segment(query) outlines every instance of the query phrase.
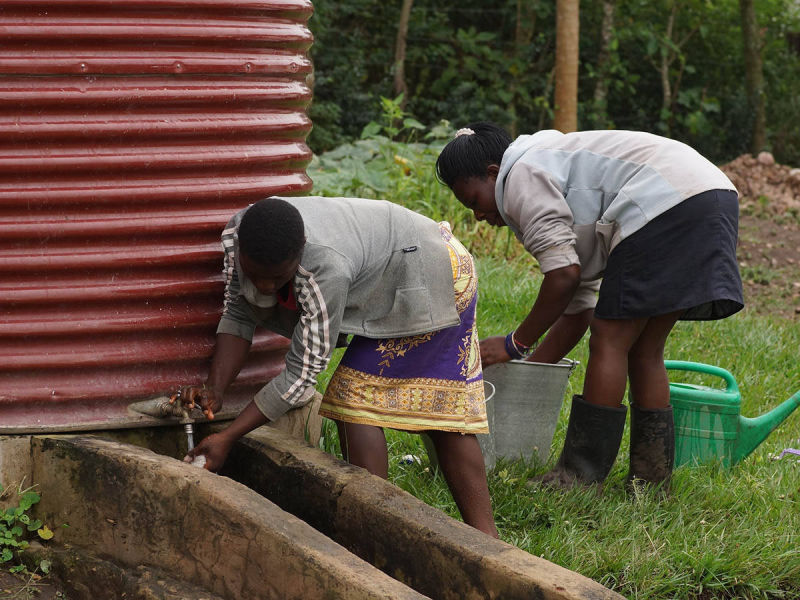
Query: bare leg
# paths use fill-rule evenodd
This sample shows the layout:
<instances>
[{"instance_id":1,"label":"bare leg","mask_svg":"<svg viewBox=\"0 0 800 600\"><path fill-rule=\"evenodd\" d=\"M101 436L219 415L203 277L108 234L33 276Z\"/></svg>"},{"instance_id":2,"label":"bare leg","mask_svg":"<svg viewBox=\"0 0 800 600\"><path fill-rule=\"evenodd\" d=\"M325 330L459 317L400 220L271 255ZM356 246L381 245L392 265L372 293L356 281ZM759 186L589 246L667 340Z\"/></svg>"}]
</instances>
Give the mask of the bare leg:
<instances>
[{"instance_id":1,"label":"bare leg","mask_svg":"<svg viewBox=\"0 0 800 600\"><path fill-rule=\"evenodd\" d=\"M677 312L651 318L629 353L628 367L630 384L631 420L629 471L626 486L630 491L656 485L661 494L668 493L674 460L674 422L669 396L669 383L663 360L664 347L667 337L681 313Z\"/></svg>"},{"instance_id":2,"label":"bare leg","mask_svg":"<svg viewBox=\"0 0 800 600\"><path fill-rule=\"evenodd\" d=\"M616 320L595 318L591 323L590 351L583 391L584 400L592 404L616 408L621 406L627 384L628 370L628 354L648 322L647 318Z\"/></svg>"},{"instance_id":3,"label":"bare leg","mask_svg":"<svg viewBox=\"0 0 800 600\"><path fill-rule=\"evenodd\" d=\"M644 329L628 354L628 374L630 381L630 391L631 401L641 408L648 409L660 409L669 407L669 384L663 356L666 339L680 316L680 311L648 319Z\"/></svg>"},{"instance_id":4,"label":"bare leg","mask_svg":"<svg viewBox=\"0 0 800 600\"><path fill-rule=\"evenodd\" d=\"M631 440L631 472L633 477L659 482L668 480L672 465L672 445L671 412L667 415L669 400L668 384L663 362L663 350L666 338L681 313L673 313L659 317L621 320L594 319L591 326L590 354L582 397L574 397L564 448L555 469L538 478L542 483L567 488L578 482L602 482L612 466L617 454L625 423L625 409L622 405L628 378L631 382L631 402L636 402L637 410L641 408L663 410L664 414L636 413Z\"/></svg>"},{"instance_id":5,"label":"bare leg","mask_svg":"<svg viewBox=\"0 0 800 600\"><path fill-rule=\"evenodd\" d=\"M545 485L568 489L578 484L583 485L602 483L607 476L617 455L624 428L627 409L621 406L627 383L628 353L645 326L647 319L610 320L595 317L591 324L590 353L582 396L574 396L564 446L554 469L534 479Z\"/></svg>"},{"instance_id":6,"label":"bare leg","mask_svg":"<svg viewBox=\"0 0 800 600\"><path fill-rule=\"evenodd\" d=\"M434 444L440 467L450 490L463 518L464 522L495 538L498 536L493 516L482 453L475 435L440 431L427 431Z\"/></svg>"},{"instance_id":7,"label":"bare leg","mask_svg":"<svg viewBox=\"0 0 800 600\"><path fill-rule=\"evenodd\" d=\"M351 464L365 468L371 473L384 479L388 479L388 453L385 435L382 428L376 426L337 422L340 439L340 446L344 457Z\"/></svg>"}]
</instances>

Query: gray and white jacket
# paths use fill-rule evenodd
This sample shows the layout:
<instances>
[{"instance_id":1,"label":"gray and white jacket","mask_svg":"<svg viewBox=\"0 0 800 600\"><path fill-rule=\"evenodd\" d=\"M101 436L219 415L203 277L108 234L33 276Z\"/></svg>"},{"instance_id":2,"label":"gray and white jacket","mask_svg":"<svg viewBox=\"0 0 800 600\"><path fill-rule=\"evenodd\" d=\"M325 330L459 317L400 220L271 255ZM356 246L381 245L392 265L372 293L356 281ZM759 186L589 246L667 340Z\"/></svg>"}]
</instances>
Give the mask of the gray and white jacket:
<instances>
[{"instance_id":1,"label":"gray and white jacket","mask_svg":"<svg viewBox=\"0 0 800 600\"><path fill-rule=\"evenodd\" d=\"M621 130L576 132L566 134L553 130L544 130L532 135L519 136L505 151L496 183L495 198L500 215L524 246L538 261L543 273L574 264L580 265L582 283L566 312L571 313L594 306L598 279L602 277L609 254L617 244L656 217L685 200L702 192L715 189L736 190L729 179L714 165L689 146L677 141L647 133Z\"/></svg>"},{"instance_id":2,"label":"gray and white jacket","mask_svg":"<svg viewBox=\"0 0 800 600\"><path fill-rule=\"evenodd\" d=\"M254 400L266 417L273 421L290 409L305 404L313 394L317 375L326 368L339 334L354 334L375 339L414 335L457 325L459 317L455 304L452 269L448 252L436 222L391 202L348 198L306 197L284 197L302 213L307 241L293 285L299 312L289 319L274 297L261 295L243 273L238 262L238 228L244 209L232 217L222 234L226 288L223 313L217 331L251 340L256 327L261 326L292 339L285 361L286 368L257 393Z\"/></svg>"}]
</instances>

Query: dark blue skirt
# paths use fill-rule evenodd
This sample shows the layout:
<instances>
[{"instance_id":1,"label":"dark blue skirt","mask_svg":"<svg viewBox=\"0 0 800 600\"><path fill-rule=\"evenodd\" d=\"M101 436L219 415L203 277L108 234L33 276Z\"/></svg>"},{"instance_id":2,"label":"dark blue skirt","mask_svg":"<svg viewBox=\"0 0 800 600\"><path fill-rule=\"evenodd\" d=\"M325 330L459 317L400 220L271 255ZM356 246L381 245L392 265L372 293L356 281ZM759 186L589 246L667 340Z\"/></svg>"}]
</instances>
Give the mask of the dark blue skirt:
<instances>
[{"instance_id":1,"label":"dark blue skirt","mask_svg":"<svg viewBox=\"0 0 800 600\"><path fill-rule=\"evenodd\" d=\"M683 310L681 320L711 320L724 318L737 312L744 307L741 281L736 255L739 204L736 192L724 190L711 190L689 198L656 218L617 245L610 253L600 289L594 316L607 319L647 318Z\"/></svg>"}]
</instances>

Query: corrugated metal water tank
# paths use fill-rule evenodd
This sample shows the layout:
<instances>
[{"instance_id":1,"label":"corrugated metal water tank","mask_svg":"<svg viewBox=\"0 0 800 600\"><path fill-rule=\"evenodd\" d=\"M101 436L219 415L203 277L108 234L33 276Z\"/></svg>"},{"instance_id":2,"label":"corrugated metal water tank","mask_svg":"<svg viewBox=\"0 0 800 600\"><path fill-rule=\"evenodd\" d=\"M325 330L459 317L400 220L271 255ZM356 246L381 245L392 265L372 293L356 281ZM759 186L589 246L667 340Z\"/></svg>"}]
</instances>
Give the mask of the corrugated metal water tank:
<instances>
[{"instance_id":1,"label":"corrugated metal water tank","mask_svg":"<svg viewBox=\"0 0 800 600\"><path fill-rule=\"evenodd\" d=\"M312 67L306 53L313 39L306 24L313 8L309 0L0 0L0 381L0 433L127 427L137 423L126 408L131 402L173 392L178 385L205 379L223 296L219 234L230 215L263 196L307 192L312 185L304 171L311 154L304 141L311 124L304 111L311 97L305 81ZM280 370L287 340L261 333L225 407L235 411L250 399L252 392Z\"/></svg>"}]
</instances>

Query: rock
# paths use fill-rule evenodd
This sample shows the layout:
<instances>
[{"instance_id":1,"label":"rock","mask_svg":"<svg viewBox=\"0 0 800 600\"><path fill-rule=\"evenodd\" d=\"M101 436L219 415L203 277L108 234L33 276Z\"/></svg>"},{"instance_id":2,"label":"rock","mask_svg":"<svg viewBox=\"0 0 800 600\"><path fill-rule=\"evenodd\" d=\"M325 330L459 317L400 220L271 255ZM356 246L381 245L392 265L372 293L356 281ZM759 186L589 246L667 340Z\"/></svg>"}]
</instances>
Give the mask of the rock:
<instances>
[{"instance_id":1,"label":"rock","mask_svg":"<svg viewBox=\"0 0 800 600\"><path fill-rule=\"evenodd\" d=\"M768 166L774 165L775 163L774 156L770 153L765 151L761 151L758 155L757 159L760 164Z\"/></svg>"}]
</instances>

